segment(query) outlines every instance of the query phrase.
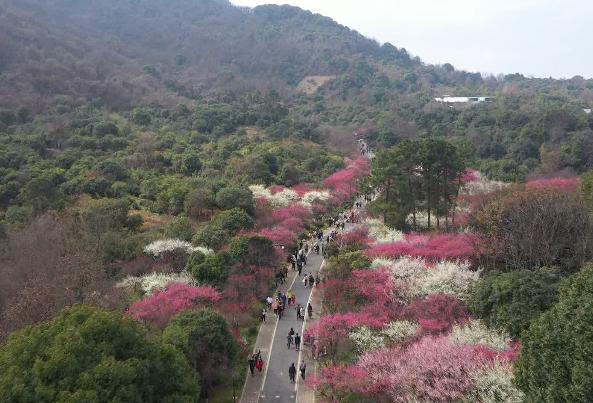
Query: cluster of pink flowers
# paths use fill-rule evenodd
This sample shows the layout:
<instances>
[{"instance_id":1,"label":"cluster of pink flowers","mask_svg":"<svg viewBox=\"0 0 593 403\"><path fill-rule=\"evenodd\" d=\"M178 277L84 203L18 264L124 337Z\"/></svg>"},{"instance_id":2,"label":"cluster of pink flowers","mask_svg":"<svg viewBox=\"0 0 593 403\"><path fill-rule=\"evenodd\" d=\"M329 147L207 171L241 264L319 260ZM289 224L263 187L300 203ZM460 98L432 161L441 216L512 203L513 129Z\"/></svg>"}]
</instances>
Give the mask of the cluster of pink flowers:
<instances>
[{"instance_id":1,"label":"cluster of pink flowers","mask_svg":"<svg viewBox=\"0 0 593 403\"><path fill-rule=\"evenodd\" d=\"M526 189L555 189L568 192L574 192L580 187L581 183L580 178L576 177L572 177L570 178L555 178L543 179L531 180L526 183Z\"/></svg>"},{"instance_id":2,"label":"cluster of pink flowers","mask_svg":"<svg viewBox=\"0 0 593 403\"><path fill-rule=\"evenodd\" d=\"M357 191L357 180L368 175L370 171L370 167L368 159L362 157L357 159L348 161L346 168L338 171L326 179L325 178L324 185L325 187L331 189L334 198L333 202L337 204L353 196Z\"/></svg>"},{"instance_id":3,"label":"cluster of pink flowers","mask_svg":"<svg viewBox=\"0 0 593 403\"><path fill-rule=\"evenodd\" d=\"M473 182L477 181L479 178L479 172L473 169L468 169L466 170L460 174L458 179L460 184L462 185Z\"/></svg>"},{"instance_id":4,"label":"cluster of pink flowers","mask_svg":"<svg viewBox=\"0 0 593 403\"><path fill-rule=\"evenodd\" d=\"M368 229L364 227L359 227L355 229L347 232L339 233L336 239L336 243L341 247L345 247L356 246L363 248L367 246L371 241Z\"/></svg>"},{"instance_id":5,"label":"cluster of pink flowers","mask_svg":"<svg viewBox=\"0 0 593 403\"><path fill-rule=\"evenodd\" d=\"M324 296L325 304L335 312L360 307L384 306L389 303L394 301L394 285L391 279L391 275L385 268L375 270L355 270L345 279L327 279L319 288L324 291Z\"/></svg>"},{"instance_id":6,"label":"cluster of pink flowers","mask_svg":"<svg viewBox=\"0 0 593 403\"><path fill-rule=\"evenodd\" d=\"M322 316L315 324L307 329L305 333L305 338L312 336L316 337L320 346L328 346L342 339L346 338L351 330L358 327L365 326L372 329L380 329L389 321L389 317L385 314L375 315L365 312L348 312Z\"/></svg>"},{"instance_id":7,"label":"cluster of pink flowers","mask_svg":"<svg viewBox=\"0 0 593 403\"><path fill-rule=\"evenodd\" d=\"M426 259L435 261L442 260L468 260L475 256L475 237L467 234L459 233L457 234L435 234L429 235L407 234L403 241L393 243L379 244L367 250L367 256L374 258L378 257L395 258L404 256L417 257L422 257Z\"/></svg>"},{"instance_id":8,"label":"cluster of pink flowers","mask_svg":"<svg viewBox=\"0 0 593 403\"><path fill-rule=\"evenodd\" d=\"M416 320L420 325L422 334L437 334L449 331L455 323L461 323L468 319L469 315L461 302L456 297L446 294L432 294L425 298L414 301L404 308L402 314L402 318L409 320Z\"/></svg>"},{"instance_id":9,"label":"cluster of pink flowers","mask_svg":"<svg viewBox=\"0 0 593 403\"><path fill-rule=\"evenodd\" d=\"M174 315L184 310L209 306L222 300L222 295L214 288L207 286L196 287L180 283L175 283L170 285L164 290L157 290L149 297L138 301L129 308L127 315L137 320L146 322L156 327L164 327Z\"/></svg>"}]
</instances>

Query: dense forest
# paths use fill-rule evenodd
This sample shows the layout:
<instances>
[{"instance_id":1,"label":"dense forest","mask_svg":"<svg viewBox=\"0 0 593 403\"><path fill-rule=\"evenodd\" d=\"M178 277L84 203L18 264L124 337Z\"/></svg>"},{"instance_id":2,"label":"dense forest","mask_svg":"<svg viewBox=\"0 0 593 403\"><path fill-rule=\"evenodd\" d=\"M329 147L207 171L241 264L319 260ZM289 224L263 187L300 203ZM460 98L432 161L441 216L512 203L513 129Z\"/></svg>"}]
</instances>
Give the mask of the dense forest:
<instances>
[{"instance_id":1,"label":"dense forest","mask_svg":"<svg viewBox=\"0 0 593 403\"><path fill-rule=\"evenodd\" d=\"M471 292L463 289L464 303L488 323L505 327L514 338L528 330L528 321L560 300L566 305L582 290L568 281L559 295L560 280L577 272L591 257L588 237L591 193L575 177L593 169L593 81L579 77L563 80L524 77L520 74L489 76L458 70L449 64L431 65L390 43L380 44L323 16L289 6L237 7L225 0L0 0L0 287L0 369L12 368L11 376L0 376L0 392L14 401L195 401L195 396L229 402L229 389L243 381L245 358L257 335L259 302L282 277L286 254L298 250L298 242L350 203L358 190L380 189L384 193L369 206L369 213L402 231L458 231L462 227L487 236L499 247L480 251L469 272L483 264L488 273ZM545 288L521 319L495 315L499 287L513 287L512 282ZM352 270L366 268L384 253L363 257L374 244L365 239L334 252L329 267L345 280ZM549 239L532 239L528 245L512 232L525 218L512 213L522 205L533 223L553 224L559 232ZM568 195L531 193L524 186L551 178L573 184ZM434 101L444 95L494 97L493 102L454 106ZM354 132L378 152L373 164L358 157ZM468 182L495 186L483 195L467 193ZM80 359L76 364L57 354L71 337L78 340L64 352ZM66 374L61 390L47 380L57 372ZM528 362L520 363L520 382L529 383ZM111 349L100 339L111 331L118 348ZM529 332L544 337L543 320ZM33 353L48 358L48 365L36 364ZM543 205L551 214L543 220L537 209ZM178 373L175 382L168 383L164 374ZM531 255L508 247L520 243ZM20 378L34 364L40 371ZM543 231L534 224L523 235ZM127 387L109 389L120 378ZM220 371L210 371L213 362L220 363ZM560 304L548 319L563 312ZM112 365L111 382L104 372ZM527 344L528 351L537 350L537 344ZM104 391L88 386L107 385ZM497 225L502 216L508 227Z\"/></svg>"}]
</instances>

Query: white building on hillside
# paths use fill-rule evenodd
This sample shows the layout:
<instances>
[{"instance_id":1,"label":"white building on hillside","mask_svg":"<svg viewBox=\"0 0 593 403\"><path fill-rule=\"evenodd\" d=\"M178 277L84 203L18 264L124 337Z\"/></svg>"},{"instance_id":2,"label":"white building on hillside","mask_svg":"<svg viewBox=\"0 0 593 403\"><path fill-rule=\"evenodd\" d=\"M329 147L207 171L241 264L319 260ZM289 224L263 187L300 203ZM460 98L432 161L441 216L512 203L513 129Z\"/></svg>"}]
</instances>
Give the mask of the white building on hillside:
<instances>
[{"instance_id":1,"label":"white building on hillside","mask_svg":"<svg viewBox=\"0 0 593 403\"><path fill-rule=\"evenodd\" d=\"M443 97L439 97L435 98L435 102L448 103L473 103L490 102L494 101L494 97L485 96L465 97L455 97L447 95L443 95Z\"/></svg>"}]
</instances>

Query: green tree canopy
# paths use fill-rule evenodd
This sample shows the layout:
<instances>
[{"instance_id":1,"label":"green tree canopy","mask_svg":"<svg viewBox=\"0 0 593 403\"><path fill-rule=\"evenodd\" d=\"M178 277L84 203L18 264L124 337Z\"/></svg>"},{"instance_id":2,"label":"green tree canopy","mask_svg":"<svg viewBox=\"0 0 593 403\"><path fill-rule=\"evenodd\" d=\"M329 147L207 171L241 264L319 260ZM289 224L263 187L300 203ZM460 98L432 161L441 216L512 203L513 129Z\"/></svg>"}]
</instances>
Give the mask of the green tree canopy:
<instances>
[{"instance_id":1,"label":"green tree canopy","mask_svg":"<svg viewBox=\"0 0 593 403\"><path fill-rule=\"evenodd\" d=\"M220 190L216 195L216 203L218 207L224 210L235 208L240 208L244 210L249 214L254 214L255 206L253 195L250 190L241 188L229 187Z\"/></svg>"},{"instance_id":2,"label":"green tree canopy","mask_svg":"<svg viewBox=\"0 0 593 403\"><path fill-rule=\"evenodd\" d=\"M543 268L538 270L522 270L488 276L482 279L474 288L469 302L469 306L472 312L485 320L489 326L504 328L514 337L519 337L522 331L528 327L530 322L553 305L556 300L560 279L559 274L553 270Z\"/></svg>"},{"instance_id":3,"label":"green tree canopy","mask_svg":"<svg viewBox=\"0 0 593 403\"><path fill-rule=\"evenodd\" d=\"M88 306L75 306L66 310L54 320L34 326L13 334L0 350L0 397L7 402L169 402L196 402L200 387L197 378L184 356L170 346L148 341L140 325L117 314Z\"/></svg>"},{"instance_id":4,"label":"green tree canopy","mask_svg":"<svg viewBox=\"0 0 593 403\"><path fill-rule=\"evenodd\" d=\"M194 369L200 374L202 381L204 395L211 386L232 376L232 365L237 349L234 339L223 317L214 310L205 309L185 311L174 317L163 333L163 341L174 346L184 353Z\"/></svg>"},{"instance_id":5,"label":"green tree canopy","mask_svg":"<svg viewBox=\"0 0 593 403\"><path fill-rule=\"evenodd\" d=\"M566 286L561 289L558 303L533 322L527 331L523 333L521 353L515 367L517 385L526 393L528 402L590 402L593 395L593 265L588 265L579 273L571 277Z\"/></svg>"}]
</instances>

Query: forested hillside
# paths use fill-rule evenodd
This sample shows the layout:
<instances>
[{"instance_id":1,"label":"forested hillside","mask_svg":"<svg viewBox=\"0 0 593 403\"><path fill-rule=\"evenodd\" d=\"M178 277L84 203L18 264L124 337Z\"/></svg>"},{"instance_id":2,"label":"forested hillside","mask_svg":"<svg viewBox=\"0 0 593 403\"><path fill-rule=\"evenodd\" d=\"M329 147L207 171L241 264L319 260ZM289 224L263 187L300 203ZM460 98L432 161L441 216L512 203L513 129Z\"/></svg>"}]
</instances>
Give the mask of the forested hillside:
<instances>
[{"instance_id":1,"label":"forested hillside","mask_svg":"<svg viewBox=\"0 0 593 403\"><path fill-rule=\"evenodd\" d=\"M423 269L459 256L429 256L433 248L471 250L472 265L455 264L475 282L478 264L490 268L476 290L462 289L463 302L486 321L496 307L480 305L480 299L508 277L519 283L550 283L550 289L525 320L490 318L517 338L535 316L554 304L561 276L574 273L591 258L589 236L581 246L578 234L590 231L591 178L581 181L575 177L593 168L593 98L593 81L577 77L566 80L528 78L518 74L495 77L457 70L452 65L428 65L395 44L380 44L328 18L289 6L236 7L226 0L0 0L0 367L0 394L21 402L29 392L39 401L103 401L94 394L131 402L130 392L140 401L194 401L214 397L213 401L230 401L231 388L243 382L246 357L257 337L260 302L285 277L286 256L299 251L299 243L351 204L358 191L385 190L369 206L369 213L385 219L379 228L375 219L368 221L356 244L328 252L343 279L372 259L401 258L400 248L410 248L415 238L382 224L408 231L433 231L436 223L438 234L421 235ZM467 236L440 234L473 224L476 235L484 235L503 250L515 242L513 204L526 205L535 225L525 233L542 233L537 224L571 221L550 239L534 239L524 268L524 249L508 255L466 244ZM495 97L493 102L453 107L433 100L444 95ZM354 133L378 152L374 162L359 157ZM521 191L553 177L552 195ZM370 252L383 236L396 250ZM33 375L36 355L55 358ZM514 225L498 228L494 224L503 212ZM538 203L548 203L551 214L540 221ZM533 250L546 251L552 256L543 262L531 256ZM440 335L454 326L453 319L446 326L426 332ZM509 269L542 270L540 278ZM65 374L61 385L50 382L54 373ZM437 167L432 171L415 171L424 165ZM567 182L572 196L561 196ZM356 253L341 262L340 253ZM417 314L405 320L427 319Z\"/></svg>"}]
</instances>

